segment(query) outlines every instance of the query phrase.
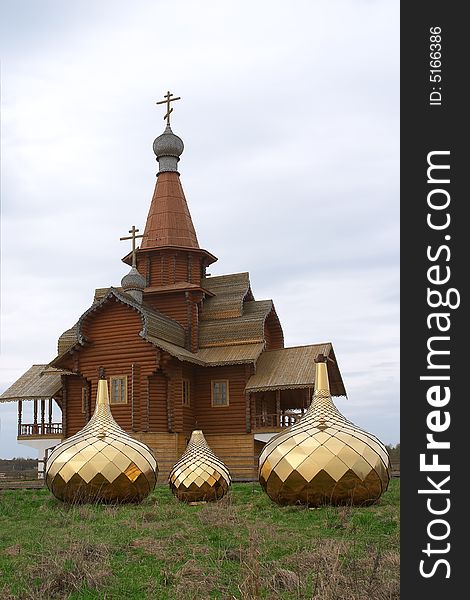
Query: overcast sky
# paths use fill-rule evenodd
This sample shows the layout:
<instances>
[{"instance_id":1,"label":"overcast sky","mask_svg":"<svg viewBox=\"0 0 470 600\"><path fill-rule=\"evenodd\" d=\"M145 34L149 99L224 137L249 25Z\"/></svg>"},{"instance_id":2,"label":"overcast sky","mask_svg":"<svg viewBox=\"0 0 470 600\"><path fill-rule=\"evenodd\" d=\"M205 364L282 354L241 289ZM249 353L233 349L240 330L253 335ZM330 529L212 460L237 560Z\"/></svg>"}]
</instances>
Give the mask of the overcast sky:
<instances>
[{"instance_id":1,"label":"overcast sky","mask_svg":"<svg viewBox=\"0 0 470 600\"><path fill-rule=\"evenodd\" d=\"M179 170L200 245L220 258L210 269L212 275L249 271L255 299L273 299L284 330L286 346L332 341L349 397L335 400L343 414L387 443L399 442L399 0L220 1L100 0L1 1L1 53L2 297L0 393L34 363L47 363L55 356L57 339L90 305L95 287L117 286L128 269L120 260L131 248L118 240L133 224L143 229L153 191L157 167L151 145L164 128L163 109L154 105L168 89L183 98L175 104L171 127L186 143ZM0 404L0 457L37 456L35 450L16 444L16 404Z\"/></svg>"}]
</instances>

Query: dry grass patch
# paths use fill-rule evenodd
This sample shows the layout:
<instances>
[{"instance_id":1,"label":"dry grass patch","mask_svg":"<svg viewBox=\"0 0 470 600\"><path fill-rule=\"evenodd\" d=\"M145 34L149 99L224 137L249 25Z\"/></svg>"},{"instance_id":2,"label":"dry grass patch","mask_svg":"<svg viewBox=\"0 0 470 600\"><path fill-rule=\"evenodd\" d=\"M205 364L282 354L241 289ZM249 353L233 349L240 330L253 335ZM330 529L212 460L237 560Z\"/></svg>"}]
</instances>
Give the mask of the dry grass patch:
<instances>
[{"instance_id":1,"label":"dry grass patch","mask_svg":"<svg viewBox=\"0 0 470 600\"><path fill-rule=\"evenodd\" d=\"M63 599L69 597L74 592L87 588L91 590L99 590L104 587L112 573L109 564L109 548L103 544L92 544L85 542L74 542L69 546L46 556L41 555L34 558L29 572L25 574L31 583L28 590L20 598L27 600Z\"/></svg>"},{"instance_id":2,"label":"dry grass patch","mask_svg":"<svg viewBox=\"0 0 470 600\"><path fill-rule=\"evenodd\" d=\"M174 597L180 600L189 600L209 598L211 593L217 586L219 582L217 575L213 570L202 567L200 563L195 559L189 559L176 573L174 579L174 585L173 589Z\"/></svg>"},{"instance_id":3,"label":"dry grass patch","mask_svg":"<svg viewBox=\"0 0 470 600\"><path fill-rule=\"evenodd\" d=\"M167 543L163 540L158 540L148 537L136 539L131 541L129 545L132 548L137 548L141 549L147 553L153 555L161 557L163 555L165 555Z\"/></svg>"},{"instance_id":4,"label":"dry grass patch","mask_svg":"<svg viewBox=\"0 0 470 600\"><path fill-rule=\"evenodd\" d=\"M14 556L18 556L21 552L21 546L20 544L16 544L11 546L4 549L3 552L4 555L13 557Z\"/></svg>"},{"instance_id":5,"label":"dry grass patch","mask_svg":"<svg viewBox=\"0 0 470 600\"><path fill-rule=\"evenodd\" d=\"M378 547L369 549L367 553L361 552L353 542L334 539L325 539L317 543L315 547L308 551L303 551L289 557L288 564L293 565L301 578L304 592L311 586L311 598L317 600L398 600L400 596L399 589L399 552L388 552L384 555Z\"/></svg>"},{"instance_id":6,"label":"dry grass patch","mask_svg":"<svg viewBox=\"0 0 470 600\"><path fill-rule=\"evenodd\" d=\"M220 527L224 528L228 526L236 526L240 525L240 518L237 509L232 504L230 498L225 497L217 502L206 503L200 510L198 514L198 518L202 525L214 527Z\"/></svg>"}]
</instances>

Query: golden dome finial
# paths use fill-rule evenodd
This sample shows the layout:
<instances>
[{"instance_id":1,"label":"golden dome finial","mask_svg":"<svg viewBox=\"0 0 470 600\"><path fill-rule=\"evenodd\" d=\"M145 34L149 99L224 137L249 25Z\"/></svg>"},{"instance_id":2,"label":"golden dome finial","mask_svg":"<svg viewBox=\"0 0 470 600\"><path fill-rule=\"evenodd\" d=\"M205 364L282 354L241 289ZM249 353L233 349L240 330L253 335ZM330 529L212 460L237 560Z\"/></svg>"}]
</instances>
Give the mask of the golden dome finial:
<instances>
[{"instance_id":1,"label":"golden dome finial","mask_svg":"<svg viewBox=\"0 0 470 600\"><path fill-rule=\"evenodd\" d=\"M87 425L75 435L67 439L55 448L47 461L46 474L46 483L51 492L59 499L68 502L106 502L110 503L141 502L155 487L158 471L158 467L153 453L148 446L130 436L118 425L112 416L110 407L107 381L104 377L104 369L100 367L100 377L97 388L97 399L94 413Z\"/></svg>"},{"instance_id":2,"label":"golden dome finial","mask_svg":"<svg viewBox=\"0 0 470 600\"><path fill-rule=\"evenodd\" d=\"M325 393L329 395L330 391L329 381L326 358L323 354L319 354L315 361L315 380L314 387L315 393L321 392Z\"/></svg>"},{"instance_id":3,"label":"golden dome finial","mask_svg":"<svg viewBox=\"0 0 470 600\"><path fill-rule=\"evenodd\" d=\"M231 483L231 477L228 468L211 450L204 437L202 430L194 430L189 441L185 451L179 460L172 468L169 478L169 484L172 491L180 501L194 502L220 499L228 490Z\"/></svg>"},{"instance_id":4,"label":"golden dome finial","mask_svg":"<svg viewBox=\"0 0 470 600\"><path fill-rule=\"evenodd\" d=\"M376 501L387 488L390 476L390 462L385 446L374 436L364 431L346 419L335 406L330 395L326 358L320 354L315 361L315 389L311 405L303 417L286 431L280 433L267 443L261 454L259 464L259 482L272 500L280 504L305 504L311 506L326 504L370 504Z\"/></svg>"}]
</instances>

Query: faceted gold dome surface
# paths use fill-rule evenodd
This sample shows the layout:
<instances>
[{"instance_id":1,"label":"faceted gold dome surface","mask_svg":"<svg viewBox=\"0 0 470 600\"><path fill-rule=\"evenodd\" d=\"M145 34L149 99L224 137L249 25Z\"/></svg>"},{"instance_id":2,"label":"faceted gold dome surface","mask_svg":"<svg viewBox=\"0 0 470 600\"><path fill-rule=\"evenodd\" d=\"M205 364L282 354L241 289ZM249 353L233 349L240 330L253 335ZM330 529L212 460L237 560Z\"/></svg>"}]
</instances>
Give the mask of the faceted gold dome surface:
<instances>
[{"instance_id":1,"label":"faceted gold dome surface","mask_svg":"<svg viewBox=\"0 0 470 600\"><path fill-rule=\"evenodd\" d=\"M228 490L231 483L230 472L223 462L214 454L207 443L201 430L194 430L185 451L177 463L173 467L169 477L169 484L172 491L179 500L187 502L194 501L216 500L221 498Z\"/></svg>"},{"instance_id":2,"label":"faceted gold dome surface","mask_svg":"<svg viewBox=\"0 0 470 600\"><path fill-rule=\"evenodd\" d=\"M105 502L109 503L140 502L155 488L158 471L158 467L152 451L144 444L134 439L118 426L111 413L109 402L107 380L99 379L97 399L94 413L87 425L80 431L56 447L47 461L46 476L46 483L51 492L59 499L68 502Z\"/></svg>"},{"instance_id":3,"label":"faceted gold dome surface","mask_svg":"<svg viewBox=\"0 0 470 600\"><path fill-rule=\"evenodd\" d=\"M305 504L311 506L326 504L346 504L365 505L374 503L387 488L390 476L389 456L385 447L376 437L364 431L346 419L337 409L333 403L330 395L326 362L318 362L316 366L315 391L311 405L303 417L288 430L277 435L268 442L262 452L259 464L259 482L272 500L280 504Z\"/></svg>"}]
</instances>

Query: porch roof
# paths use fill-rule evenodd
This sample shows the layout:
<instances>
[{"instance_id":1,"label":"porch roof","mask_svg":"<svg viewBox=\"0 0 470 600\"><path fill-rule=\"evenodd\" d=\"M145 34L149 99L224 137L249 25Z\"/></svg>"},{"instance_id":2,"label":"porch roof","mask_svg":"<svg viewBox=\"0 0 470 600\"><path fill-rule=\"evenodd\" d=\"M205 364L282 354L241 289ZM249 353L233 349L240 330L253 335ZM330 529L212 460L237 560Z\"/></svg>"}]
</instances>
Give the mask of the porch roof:
<instances>
[{"instance_id":1,"label":"porch roof","mask_svg":"<svg viewBox=\"0 0 470 600\"><path fill-rule=\"evenodd\" d=\"M271 350L263 352L256 363L256 373L251 376L246 387L246 392L257 392L288 389L314 388L315 379L315 358L321 353L332 360L327 362L331 393L334 396L346 396L346 392L336 360L331 342L319 344Z\"/></svg>"},{"instance_id":2,"label":"porch roof","mask_svg":"<svg viewBox=\"0 0 470 600\"><path fill-rule=\"evenodd\" d=\"M54 397L62 387L61 375L70 373L68 371L52 368L45 364L35 364L28 369L24 374L5 391L0 395L0 402L6 402L22 400L47 399Z\"/></svg>"},{"instance_id":3,"label":"porch roof","mask_svg":"<svg viewBox=\"0 0 470 600\"><path fill-rule=\"evenodd\" d=\"M195 353L155 337L147 336L147 340L176 358L180 360L206 367L251 363L255 363L264 348L264 343L245 344L229 346L207 348L203 348Z\"/></svg>"}]
</instances>

